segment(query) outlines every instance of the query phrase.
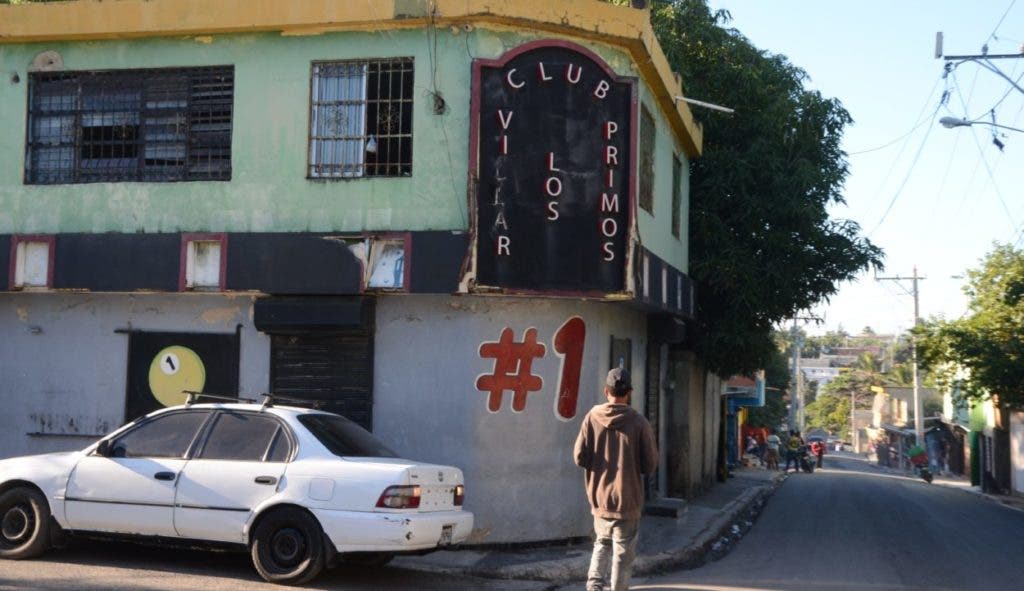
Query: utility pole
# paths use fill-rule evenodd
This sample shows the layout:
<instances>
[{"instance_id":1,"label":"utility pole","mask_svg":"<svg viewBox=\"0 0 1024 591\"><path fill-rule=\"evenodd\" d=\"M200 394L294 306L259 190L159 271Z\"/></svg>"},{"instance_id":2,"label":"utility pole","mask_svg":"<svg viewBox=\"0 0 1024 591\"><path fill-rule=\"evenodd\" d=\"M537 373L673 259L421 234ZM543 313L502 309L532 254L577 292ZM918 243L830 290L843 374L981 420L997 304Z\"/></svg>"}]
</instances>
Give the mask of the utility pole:
<instances>
[{"instance_id":1,"label":"utility pole","mask_svg":"<svg viewBox=\"0 0 1024 591\"><path fill-rule=\"evenodd\" d=\"M913 395L916 443L924 448L923 411L919 388L919 380L918 359L916 345L916 337L911 333ZM912 277L876 277L876 281L911 281L912 289L908 292L913 296L914 304L914 328L919 324L919 293L918 282L927 278L918 276L917 269L915 264ZM901 288L906 289L903 285L899 284Z\"/></svg>"},{"instance_id":2,"label":"utility pole","mask_svg":"<svg viewBox=\"0 0 1024 591\"><path fill-rule=\"evenodd\" d=\"M790 397L789 420L789 426L790 430L798 429L799 387L799 370L800 350L803 346L797 330L797 317L794 317L791 333L793 350L792 373L791 381L792 387Z\"/></svg>"},{"instance_id":3,"label":"utility pole","mask_svg":"<svg viewBox=\"0 0 1024 591\"><path fill-rule=\"evenodd\" d=\"M791 379L792 389L790 396L789 421L789 427L802 432L804 428L804 400L802 382L802 373L800 369L800 363L803 339L798 331L797 320L821 322L820 318L813 316L802 317L794 316L791 332L793 348L792 375Z\"/></svg>"}]
</instances>

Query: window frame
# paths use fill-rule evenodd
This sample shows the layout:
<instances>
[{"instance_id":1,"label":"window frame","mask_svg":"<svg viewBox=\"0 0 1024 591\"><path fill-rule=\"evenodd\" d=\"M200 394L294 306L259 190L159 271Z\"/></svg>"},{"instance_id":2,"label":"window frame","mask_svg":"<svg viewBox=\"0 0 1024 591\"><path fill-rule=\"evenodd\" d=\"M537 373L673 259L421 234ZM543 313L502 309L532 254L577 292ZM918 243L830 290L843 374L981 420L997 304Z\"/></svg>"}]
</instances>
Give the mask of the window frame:
<instances>
[{"instance_id":1,"label":"window frame","mask_svg":"<svg viewBox=\"0 0 1024 591\"><path fill-rule=\"evenodd\" d=\"M681 219L683 162L678 153L673 153L672 162L672 199L671 228L672 234L676 239L681 239Z\"/></svg>"},{"instance_id":2,"label":"window frame","mask_svg":"<svg viewBox=\"0 0 1024 591\"><path fill-rule=\"evenodd\" d=\"M343 459L354 458L401 458L400 454L388 446L375 435L354 421L343 416L332 413L305 413L296 418L298 422L314 440L318 442L329 454ZM332 442L325 441L317 430L326 427L322 424L316 424L312 426L307 422L311 421L316 422L322 420L327 421L332 421L340 419L343 423L350 423L352 427L364 432L370 439L383 453L376 455L339 454L333 447ZM358 434L360 438L365 434Z\"/></svg>"},{"instance_id":3,"label":"window frame","mask_svg":"<svg viewBox=\"0 0 1024 591\"><path fill-rule=\"evenodd\" d=\"M652 113L645 105L641 104L638 131L638 187L637 202L638 206L654 216L655 181L657 130L657 124ZM645 129L649 124L649 141L645 141Z\"/></svg>"},{"instance_id":4,"label":"window frame","mask_svg":"<svg viewBox=\"0 0 1024 591\"><path fill-rule=\"evenodd\" d=\"M235 65L30 72L27 92L23 179L24 185L57 185L114 182L179 182L230 181L233 173L232 160L235 106ZM118 126L123 128L120 138L116 132ZM110 128L109 138L103 130Z\"/></svg>"},{"instance_id":5,"label":"window frame","mask_svg":"<svg viewBox=\"0 0 1024 591\"><path fill-rule=\"evenodd\" d=\"M160 458L165 459L181 459L186 460L191 459L199 442L204 438L215 413L209 409L182 409L174 411L163 413L148 417L127 429L109 438L111 452L115 449L119 441L143 428L163 419L177 415L192 414L202 414L207 416L200 422L192 438L186 447L184 453L180 456L156 456L152 455L124 456L109 456L116 459ZM94 449L93 455L97 454Z\"/></svg>"},{"instance_id":6,"label":"window frame","mask_svg":"<svg viewBox=\"0 0 1024 591\"><path fill-rule=\"evenodd\" d=\"M289 463L294 460L298 449L297 440L286 422L273 414L233 409L218 409L213 412L213 416L205 426L203 433L188 459L222 462L270 463ZM215 427L221 416L226 414L247 415L271 419L277 423L277 428L271 436L259 460L219 458L203 458L203 454ZM289 446L289 452L284 460L280 462L271 462L269 458L274 443L279 434L283 435Z\"/></svg>"},{"instance_id":7,"label":"window frame","mask_svg":"<svg viewBox=\"0 0 1024 591\"><path fill-rule=\"evenodd\" d=\"M310 67L306 178L313 181L330 181L375 178L411 178L413 174L415 99L415 58L411 56L394 56L396 57L323 60L312 61ZM358 99L340 97L326 101L318 96L318 83L328 77L319 74L319 69L327 67L343 68L347 66L363 66L361 89L362 96ZM318 109L332 101L358 107L362 135L344 135L337 131L332 135L318 135L320 124ZM400 70L397 97L388 93L387 98L371 98L369 84L371 65L408 66L408 71ZM380 134L380 114L375 122L371 122L369 115L372 102L379 106L399 104L398 127L396 133ZM340 148L342 156L334 160L322 159L320 155L324 142L358 142L358 162L344 162L345 147ZM398 147L397 161L367 162L366 153L379 154L386 143L394 141ZM403 133L406 115L405 104L408 110L408 129ZM368 150L367 145L372 138L376 150ZM405 76L409 78L408 95L405 94ZM381 74L378 70L378 90ZM389 172L395 167L398 172ZM402 147L407 140L407 148Z\"/></svg>"}]
</instances>

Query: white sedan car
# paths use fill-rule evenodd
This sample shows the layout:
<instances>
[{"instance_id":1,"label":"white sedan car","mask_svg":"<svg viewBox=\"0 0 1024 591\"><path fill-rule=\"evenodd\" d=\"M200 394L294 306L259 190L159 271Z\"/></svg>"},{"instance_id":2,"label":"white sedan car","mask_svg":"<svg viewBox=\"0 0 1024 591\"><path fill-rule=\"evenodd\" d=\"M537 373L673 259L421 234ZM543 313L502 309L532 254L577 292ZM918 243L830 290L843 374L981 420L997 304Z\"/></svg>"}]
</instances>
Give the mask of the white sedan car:
<instances>
[{"instance_id":1,"label":"white sedan car","mask_svg":"<svg viewBox=\"0 0 1024 591\"><path fill-rule=\"evenodd\" d=\"M269 582L298 585L313 579L338 554L355 562L383 564L396 553L425 551L463 542L473 527L473 513L463 510L464 490L462 471L454 467L417 463L402 459L358 425L338 415L309 409L250 403L190 404L161 410L126 425L84 450L0 460L0 558L17 559L39 556L64 534L128 536L230 545L248 549L257 572Z\"/></svg>"}]
</instances>

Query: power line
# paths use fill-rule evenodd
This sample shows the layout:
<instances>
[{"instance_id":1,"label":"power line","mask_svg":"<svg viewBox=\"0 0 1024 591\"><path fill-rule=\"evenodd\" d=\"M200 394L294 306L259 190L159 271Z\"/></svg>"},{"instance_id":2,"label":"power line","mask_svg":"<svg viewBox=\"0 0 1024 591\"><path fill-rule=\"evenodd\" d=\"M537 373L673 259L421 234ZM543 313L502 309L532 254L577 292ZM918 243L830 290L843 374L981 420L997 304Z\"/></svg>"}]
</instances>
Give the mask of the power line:
<instances>
[{"instance_id":1,"label":"power line","mask_svg":"<svg viewBox=\"0 0 1024 591\"><path fill-rule=\"evenodd\" d=\"M868 237L874 234L883 223L892 209L892 208L906 186L914 170L932 130L935 126L929 125L920 145L901 184L890 201L885 211L873 229L868 233ZM936 106L931 116L933 122L939 110L943 105L945 101L941 101Z\"/></svg>"},{"instance_id":2,"label":"power line","mask_svg":"<svg viewBox=\"0 0 1024 591\"><path fill-rule=\"evenodd\" d=\"M902 137L906 138L903 144L893 159L878 187L864 205L866 211L869 210L881 193L900 160L909 142L910 135L908 134ZM917 117L918 121L925 121L934 120L934 114L929 118L922 118L928 106L932 102L937 85L946 79L945 71L936 81L929 93L925 102L922 106L921 110ZM948 88L943 90L943 93L939 101L940 105L948 99ZM914 129L921 125L915 124Z\"/></svg>"},{"instance_id":3,"label":"power line","mask_svg":"<svg viewBox=\"0 0 1024 591\"><path fill-rule=\"evenodd\" d=\"M996 108L1002 104L1005 100L1016 88L1013 84L1001 98L991 107L990 112ZM1024 78L1024 73L1022 73L1014 82L1015 85L1019 85L1019 84ZM1016 62L1014 66L1014 72L1018 65Z\"/></svg>"},{"instance_id":4,"label":"power line","mask_svg":"<svg viewBox=\"0 0 1024 591\"><path fill-rule=\"evenodd\" d=\"M956 134L953 147L944 170L943 176L936 194L935 201L931 210L931 219L934 220L938 210L938 203L943 195L945 186L951 170L954 158L958 148L960 134Z\"/></svg>"},{"instance_id":5,"label":"power line","mask_svg":"<svg viewBox=\"0 0 1024 591\"><path fill-rule=\"evenodd\" d=\"M985 43L995 38L996 33L1015 4L1017 0L1011 0L1010 4L1007 8L989 36Z\"/></svg>"},{"instance_id":6,"label":"power line","mask_svg":"<svg viewBox=\"0 0 1024 591\"><path fill-rule=\"evenodd\" d=\"M928 121L927 119L923 117L929 104L932 102L932 98L937 87L943 80L945 76L940 76L935 83L929 92L927 98L922 107L917 117L917 122L912 126L910 130L898 137L881 145L867 149L849 152L848 156L858 155L872 152L886 148L906 138Z\"/></svg>"},{"instance_id":7,"label":"power line","mask_svg":"<svg viewBox=\"0 0 1024 591\"><path fill-rule=\"evenodd\" d=\"M985 158L982 147L972 127L971 129L971 135L974 139L975 143L982 155L981 159L984 165L995 194L1003 208L1012 227L1016 227L1013 216L1002 195L994 176L992 169L989 165L987 158Z\"/></svg>"},{"instance_id":8,"label":"power line","mask_svg":"<svg viewBox=\"0 0 1024 591\"><path fill-rule=\"evenodd\" d=\"M960 202L954 212L954 217L951 221L958 225L963 223L963 220L955 217L962 209L965 202L970 194L969 190L973 183L981 164L981 155L980 153L971 174L964 188Z\"/></svg>"}]
</instances>

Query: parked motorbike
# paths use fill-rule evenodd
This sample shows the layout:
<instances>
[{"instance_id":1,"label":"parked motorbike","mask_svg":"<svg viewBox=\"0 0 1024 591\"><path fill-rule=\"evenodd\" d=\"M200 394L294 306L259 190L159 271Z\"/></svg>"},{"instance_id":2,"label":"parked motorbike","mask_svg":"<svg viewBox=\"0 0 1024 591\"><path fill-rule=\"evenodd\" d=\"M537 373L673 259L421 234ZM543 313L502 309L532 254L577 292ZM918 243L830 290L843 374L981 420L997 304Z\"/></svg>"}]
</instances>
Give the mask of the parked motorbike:
<instances>
[{"instance_id":1,"label":"parked motorbike","mask_svg":"<svg viewBox=\"0 0 1024 591\"><path fill-rule=\"evenodd\" d=\"M799 459L798 462L801 469L807 473L814 473L816 459L808 452L808 446L800 446L798 451L799 455Z\"/></svg>"},{"instance_id":2,"label":"parked motorbike","mask_svg":"<svg viewBox=\"0 0 1024 591\"><path fill-rule=\"evenodd\" d=\"M907 451L908 458L915 474L927 482L932 484L933 476L929 467L928 457L926 452L921 446L913 446Z\"/></svg>"}]
</instances>

